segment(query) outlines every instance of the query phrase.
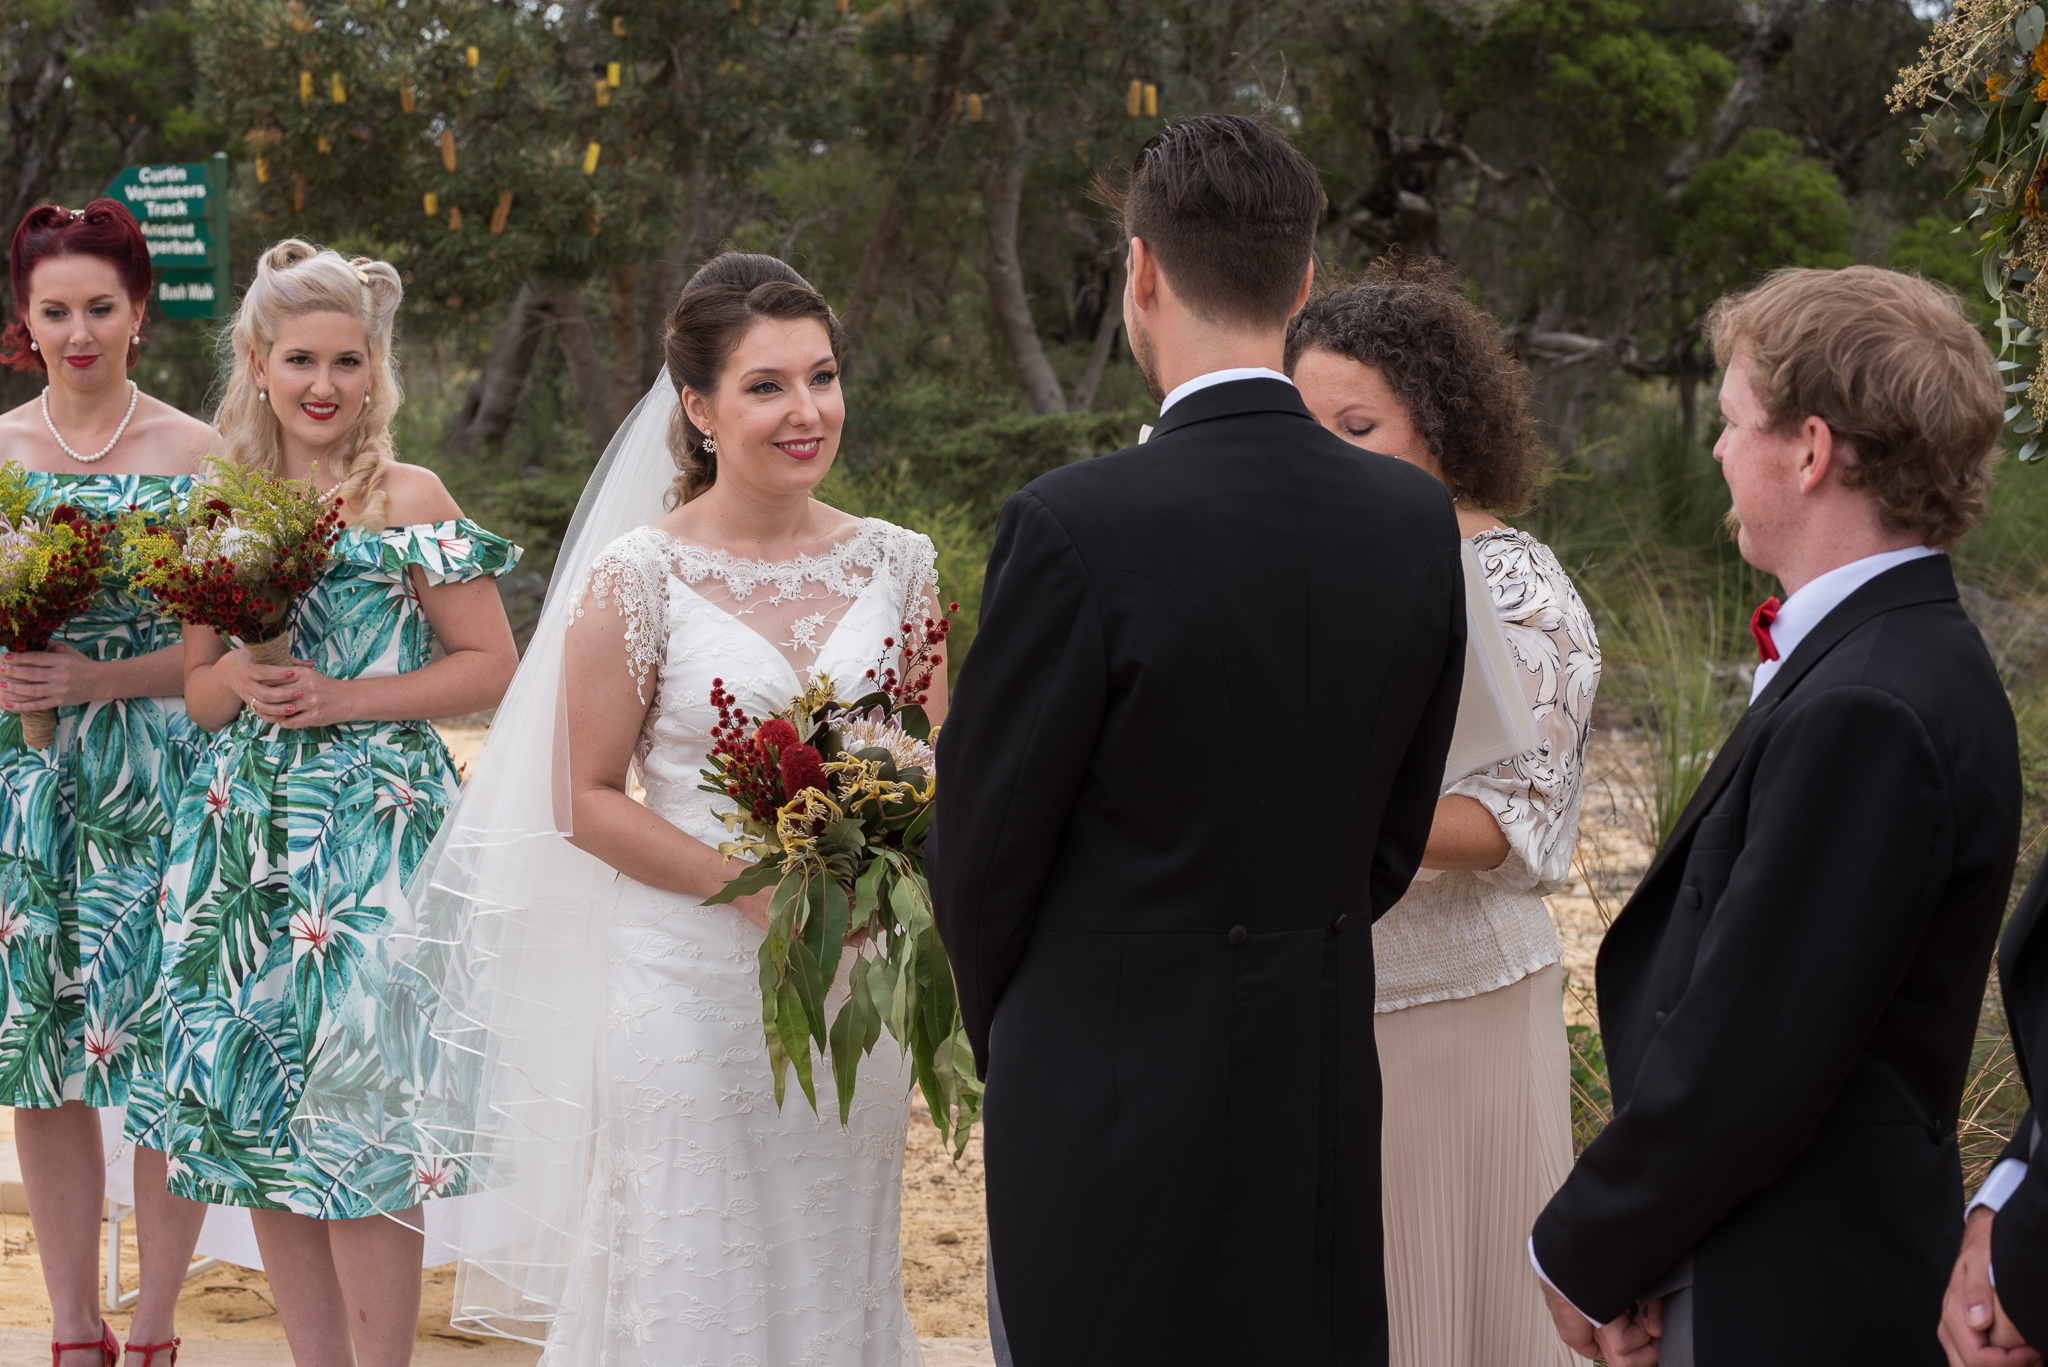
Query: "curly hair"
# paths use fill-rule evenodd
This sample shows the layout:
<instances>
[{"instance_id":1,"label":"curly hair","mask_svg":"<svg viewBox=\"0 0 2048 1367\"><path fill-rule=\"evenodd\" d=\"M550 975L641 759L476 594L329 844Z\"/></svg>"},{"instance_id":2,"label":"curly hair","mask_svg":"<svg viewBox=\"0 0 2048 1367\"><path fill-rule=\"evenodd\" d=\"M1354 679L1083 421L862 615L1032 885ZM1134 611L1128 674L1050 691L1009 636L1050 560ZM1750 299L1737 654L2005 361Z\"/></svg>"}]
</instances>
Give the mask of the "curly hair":
<instances>
[{"instance_id":1,"label":"curly hair","mask_svg":"<svg viewBox=\"0 0 2048 1367\"><path fill-rule=\"evenodd\" d=\"M1529 382L1526 369L1498 343L1498 322L1462 294L1454 268L1437 259L1405 263L1396 258L1375 262L1357 283L1339 283L1313 297L1290 323L1284 364L1291 375L1305 352L1320 348L1376 369L1400 399L1454 494L1497 514L1527 509L1548 470L1549 458L1528 408Z\"/></svg>"},{"instance_id":2,"label":"curly hair","mask_svg":"<svg viewBox=\"0 0 2048 1367\"><path fill-rule=\"evenodd\" d=\"M386 467L395 458L390 426L403 398L393 354L395 318L404 293L399 272L388 263L363 257L349 258L298 239L286 239L267 248L258 259L256 273L219 344L227 380L216 423L222 437L216 453L247 467L282 471L282 426L253 370L253 357L268 358L286 321L319 311L341 313L357 318L366 330L370 382L362 413L336 444L338 484L334 488L354 513L356 524L375 531L384 528L389 498L381 486Z\"/></svg>"}]
</instances>

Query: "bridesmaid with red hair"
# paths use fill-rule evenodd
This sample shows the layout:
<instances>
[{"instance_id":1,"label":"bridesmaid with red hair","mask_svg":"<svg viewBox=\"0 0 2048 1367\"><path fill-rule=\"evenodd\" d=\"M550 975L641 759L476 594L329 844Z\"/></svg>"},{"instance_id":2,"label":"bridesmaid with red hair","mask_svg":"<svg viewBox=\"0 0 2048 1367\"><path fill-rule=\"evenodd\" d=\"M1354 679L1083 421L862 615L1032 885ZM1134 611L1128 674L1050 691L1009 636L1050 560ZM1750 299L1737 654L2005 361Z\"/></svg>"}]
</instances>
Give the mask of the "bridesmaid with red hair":
<instances>
[{"instance_id":1,"label":"bridesmaid with red hair","mask_svg":"<svg viewBox=\"0 0 2048 1367\"><path fill-rule=\"evenodd\" d=\"M166 1192L162 1120L159 890L170 838L170 809L204 742L183 708L183 651L178 630L111 575L99 599L45 651L0 655L0 1105L13 1106L15 1139L52 1313L54 1367L113 1367L124 1353L99 1313L99 1256L105 1168L96 1107L128 1107L128 1134L137 1140L135 1175L142 1286L125 1355L128 1367L171 1367L175 1360L174 1304L207 1208ZM10 261L15 313L0 336L0 362L47 379L41 396L0 416L0 461L17 461L58 500L105 518L131 507L165 512L182 500L216 435L211 427L142 392L128 374L140 357L152 278L147 246L133 217L115 200L99 199L80 211L50 204L31 211L14 232ZM24 743L20 713L55 708L58 735L48 750Z\"/></svg>"}]
</instances>

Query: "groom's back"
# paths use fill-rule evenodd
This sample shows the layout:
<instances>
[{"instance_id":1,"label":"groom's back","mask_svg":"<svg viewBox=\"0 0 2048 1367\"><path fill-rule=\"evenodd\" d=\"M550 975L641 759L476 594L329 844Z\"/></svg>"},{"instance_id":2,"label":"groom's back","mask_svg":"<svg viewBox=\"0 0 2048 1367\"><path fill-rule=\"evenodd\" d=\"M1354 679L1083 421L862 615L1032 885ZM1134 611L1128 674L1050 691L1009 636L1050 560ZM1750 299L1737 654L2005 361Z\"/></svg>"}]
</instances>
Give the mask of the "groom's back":
<instances>
[{"instance_id":1,"label":"groom's back","mask_svg":"<svg viewBox=\"0 0 2048 1367\"><path fill-rule=\"evenodd\" d=\"M1235 116L1207 115L1163 128L1139 154L1123 213L1130 253L1124 317L1149 378L1184 377L1149 444L1047 474L1004 506L982 596L981 623L938 742L938 808L927 848L935 907L985 1091L991 1266L1014 1359L1024 1366L1384 1363L1387 1345L1380 1243L1379 1106L1370 921L1403 891L1426 843L1456 710L1463 654L1462 564L1449 496L1421 470L1355 449L1317 427L1286 380L1189 371L1222 355L1280 360L1286 321L1307 286L1324 199L1314 169L1272 129Z\"/></svg>"},{"instance_id":2,"label":"groom's back","mask_svg":"<svg viewBox=\"0 0 2048 1367\"><path fill-rule=\"evenodd\" d=\"M1457 529L1449 500L1438 482L1412 465L1356 449L1314 424L1288 386L1252 379L1197 392L1176 405L1150 443L1047 475L1027 489L1068 532L1100 601L1108 690L1092 758L1043 892L1041 928L1161 932L1321 926L1340 912L1375 915L1390 906L1400 887L1368 887L1381 815L1463 615ZM1441 756L1424 798L1433 806Z\"/></svg>"}]
</instances>

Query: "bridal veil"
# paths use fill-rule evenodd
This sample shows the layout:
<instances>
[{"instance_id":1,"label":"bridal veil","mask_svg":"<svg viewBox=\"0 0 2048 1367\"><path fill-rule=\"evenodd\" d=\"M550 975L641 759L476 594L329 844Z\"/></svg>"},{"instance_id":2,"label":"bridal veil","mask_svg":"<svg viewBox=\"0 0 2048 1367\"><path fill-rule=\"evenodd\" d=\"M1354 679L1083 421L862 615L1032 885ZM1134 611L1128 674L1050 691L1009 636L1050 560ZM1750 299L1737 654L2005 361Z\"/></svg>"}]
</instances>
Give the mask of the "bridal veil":
<instances>
[{"instance_id":1,"label":"bridal veil","mask_svg":"<svg viewBox=\"0 0 2048 1367\"><path fill-rule=\"evenodd\" d=\"M329 1048L313 1059L292 1125L300 1143L337 1168L341 1182L393 1211L423 1198L446 1198L433 1232L460 1254L453 1321L475 1331L539 1342L551 1320L573 1301L577 1255L599 1232L587 1222L599 1122L597 1048L605 1007L606 930L619 879L613 869L570 844L564 644L593 563L615 538L660 518L676 473L667 442L678 394L666 372L620 428L585 489L559 553L540 621L457 804L381 928L356 942L359 967L342 1015L355 1048ZM342 1067L341 1060L375 1055L381 1066L376 1077Z\"/></svg>"}]
</instances>

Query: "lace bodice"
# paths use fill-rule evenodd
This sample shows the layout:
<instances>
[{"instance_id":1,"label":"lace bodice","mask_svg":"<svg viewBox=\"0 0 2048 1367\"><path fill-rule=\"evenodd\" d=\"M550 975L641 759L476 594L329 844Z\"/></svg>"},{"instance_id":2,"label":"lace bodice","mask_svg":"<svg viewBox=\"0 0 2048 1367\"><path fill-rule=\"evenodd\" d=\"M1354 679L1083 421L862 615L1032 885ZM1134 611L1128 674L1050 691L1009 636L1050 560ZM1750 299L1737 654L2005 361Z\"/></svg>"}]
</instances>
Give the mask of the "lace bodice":
<instances>
[{"instance_id":1,"label":"lace bodice","mask_svg":"<svg viewBox=\"0 0 2048 1367\"><path fill-rule=\"evenodd\" d=\"M1479 800L1499 824L1509 843L1508 858L1493 871L1422 876L1374 928L1378 1005L1381 1010L1474 995L1506 985L1559 958L1558 940L1541 897L1562 887L1570 875L1582 795L1584 757L1602 659L1589 612L1551 550L1525 532L1497 527L1472 537L1536 724L1538 748L1448 784L1442 791Z\"/></svg>"},{"instance_id":2,"label":"lace bodice","mask_svg":"<svg viewBox=\"0 0 2048 1367\"><path fill-rule=\"evenodd\" d=\"M757 960L762 933L732 908L626 881L608 935L598 1176L583 1207L591 1253L577 1263L565 1312L550 1331L547 1367L798 1367L919 1367L922 1359L903 1301L899 1242L901 1166L911 1075L899 1052L886 1043L864 1061L845 1128L827 1088L819 1117L792 1083L778 1108L762 1032ZM934 548L924 536L870 520L814 553L771 565L681 541L646 526L606 547L573 614L616 612L625 624L627 663L649 704L636 755L649 807L688 834L713 845L729 836L712 812L730 802L696 790L717 715L708 700L716 678L758 719L788 704L815 674L829 674L850 696L899 649L903 623L928 616L937 593ZM836 1011L844 981L826 1003Z\"/></svg>"},{"instance_id":3,"label":"lace bodice","mask_svg":"<svg viewBox=\"0 0 2048 1367\"><path fill-rule=\"evenodd\" d=\"M585 595L571 610L578 616L594 609L614 609L625 621L629 664L644 699L652 701L636 753L649 807L688 833L711 844L729 838L708 795L697 791L716 714L709 702L713 679L720 679L751 716L761 719L787 704L819 673L841 683L843 697L860 692L867 672L894 663L903 623L923 620L937 599L936 553L928 537L871 518L821 552L773 563L735 557L729 551L682 542L649 525L612 542L594 565Z\"/></svg>"}]
</instances>

